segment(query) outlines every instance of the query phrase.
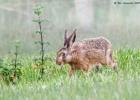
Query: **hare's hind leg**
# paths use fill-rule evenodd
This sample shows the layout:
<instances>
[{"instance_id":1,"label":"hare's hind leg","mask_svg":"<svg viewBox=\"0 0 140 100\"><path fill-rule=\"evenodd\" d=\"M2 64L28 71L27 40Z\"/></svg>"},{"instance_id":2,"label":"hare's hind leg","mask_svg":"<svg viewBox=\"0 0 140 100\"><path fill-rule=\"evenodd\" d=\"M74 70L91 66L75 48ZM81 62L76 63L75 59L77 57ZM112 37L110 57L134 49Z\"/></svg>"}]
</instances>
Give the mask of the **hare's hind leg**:
<instances>
[{"instance_id":1,"label":"hare's hind leg","mask_svg":"<svg viewBox=\"0 0 140 100\"><path fill-rule=\"evenodd\" d=\"M99 69L101 65L100 63L96 63L95 66L95 71L98 72L99 72Z\"/></svg>"},{"instance_id":2,"label":"hare's hind leg","mask_svg":"<svg viewBox=\"0 0 140 100\"><path fill-rule=\"evenodd\" d=\"M95 65L95 71L98 72L99 72L99 65Z\"/></svg>"},{"instance_id":3,"label":"hare's hind leg","mask_svg":"<svg viewBox=\"0 0 140 100\"><path fill-rule=\"evenodd\" d=\"M117 70L117 64L118 63L114 62L112 55L112 50L110 49L108 49L106 53L106 62L108 66L109 66L115 70Z\"/></svg>"}]
</instances>

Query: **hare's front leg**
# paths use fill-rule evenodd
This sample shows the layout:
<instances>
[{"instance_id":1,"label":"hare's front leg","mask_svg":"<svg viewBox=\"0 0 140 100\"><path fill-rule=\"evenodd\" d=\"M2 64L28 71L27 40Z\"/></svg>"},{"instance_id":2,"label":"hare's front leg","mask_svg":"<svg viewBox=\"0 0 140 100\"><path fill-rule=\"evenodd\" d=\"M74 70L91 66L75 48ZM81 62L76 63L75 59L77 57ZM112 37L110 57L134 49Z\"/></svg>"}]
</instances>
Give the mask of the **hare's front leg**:
<instances>
[{"instance_id":1,"label":"hare's front leg","mask_svg":"<svg viewBox=\"0 0 140 100\"><path fill-rule=\"evenodd\" d=\"M85 76L89 77L90 74L92 69L92 66L88 65L89 64L84 64L81 69L82 72Z\"/></svg>"},{"instance_id":2,"label":"hare's front leg","mask_svg":"<svg viewBox=\"0 0 140 100\"><path fill-rule=\"evenodd\" d=\"M75 68L74 70L74 66L69 66L69 69L68 72L70 78L74 72Z\"/></svg>"}]
</instances>

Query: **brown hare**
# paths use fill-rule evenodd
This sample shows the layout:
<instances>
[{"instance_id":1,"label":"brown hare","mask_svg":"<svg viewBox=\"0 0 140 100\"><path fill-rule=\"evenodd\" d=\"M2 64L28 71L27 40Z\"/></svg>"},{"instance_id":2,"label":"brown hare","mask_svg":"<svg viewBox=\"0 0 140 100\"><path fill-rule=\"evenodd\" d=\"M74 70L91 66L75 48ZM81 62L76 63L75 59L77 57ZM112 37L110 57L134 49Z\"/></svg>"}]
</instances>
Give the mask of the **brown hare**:
<instances>
[{"instance_id":1,"label":"brown hare","mask_svg":"<svg viewBox=\"0 0 140 100\"><path fill-rule=\"evenodd\" d=\"M69 76L71 76L74 70L79 69L84 71L88 71L90 70L92 66L90 65L97 65L97 69L99 64L104 65L110 66L110 67L114 69L116 68L116 64L112 56L112 46L111 42L107 39L103 37L99 37L93 38L85 39L81 41L75 42L76 36L76 28L69 36L68 38L67 33L67 31L65 31L64 42L64 47L58 50L56 60L56 64L60 65L63 64L68 64L70 65L69 72Z\"/></svg>"}]
</instances>

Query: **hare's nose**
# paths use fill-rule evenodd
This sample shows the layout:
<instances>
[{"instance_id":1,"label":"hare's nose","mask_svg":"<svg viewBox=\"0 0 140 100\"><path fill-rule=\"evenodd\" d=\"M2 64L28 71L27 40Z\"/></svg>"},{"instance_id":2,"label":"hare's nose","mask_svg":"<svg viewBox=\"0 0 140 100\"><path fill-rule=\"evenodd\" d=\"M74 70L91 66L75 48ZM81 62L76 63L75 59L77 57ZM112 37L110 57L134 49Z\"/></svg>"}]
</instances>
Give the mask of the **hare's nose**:
<instances>
[{"instance_id":1,"label":"hare's nose","mask_svg":"<svg viewBox=\"0 0 140 100\"><path fill-rule=\"evenodd\" d=\"M57 65L61 65L61 61L60 61L56 59L56 63Z\"/></svg>"},{"instance_id":2,"label":"hare's nose","mask_svg":"<svg viewBox=\"0 0 140 100\"><path fill-rule=\"evenodd\" d=\"M61 65L61 62L56 61L57 66L58 65Z\"/></svg>"}]
</instances>

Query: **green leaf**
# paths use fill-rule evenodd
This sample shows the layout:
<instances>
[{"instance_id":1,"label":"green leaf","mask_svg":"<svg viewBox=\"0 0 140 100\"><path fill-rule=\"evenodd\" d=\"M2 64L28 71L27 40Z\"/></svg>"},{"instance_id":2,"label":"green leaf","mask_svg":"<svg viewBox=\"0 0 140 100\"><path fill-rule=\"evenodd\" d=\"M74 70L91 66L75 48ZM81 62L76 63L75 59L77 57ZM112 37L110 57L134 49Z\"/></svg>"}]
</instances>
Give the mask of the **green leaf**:
<instances>
[{"instance_id":1,"label":"green leaf","mask_svg":"<svg viewBox=\"0 0 140 100\"><path fill-rule=\"evenodd\" d=\"M31 21L39 23L42 21L39 19L35 19Z\"/></svg>"},{"instance_id":2,"label":"green leaf","mask_svg":"<svg viewBox=\"0 0 140 100\"><path fill-rule=\"evenodd\" d=\"M48 22L47 21L47 19L43 19L37 18L39 19L34 19L31 21L38 23Z\"/></svg>"},{"instance_id":3,"label":"green leaf","mask_svg":"<svg viewBox=\"0 0 140 100\"><path fill-rule=\"evenodd\" d=\"M39 17L42 13L44 8L43 6L38 4L39 5L37 5L32 9L34 10L34 14L38 15Z\"/></svg>"},{"instance_id":4,"label":"green leaf","mask_svg":"<svg viewBox=\"0 0 140 100\"><path fill-rule=\"evenodd\" d=\"M37 34L39 33L40 35L41 31L38 30L34 32Z\"/></svg>"},{"instance_id":5,"label":"green leaf","mask_svg":"<svg viewBox=\"0 0 140 100\"><path fill-rule=\"evenodd\" d=\"M44 42L44 44L49 45L50 45L50 42L46 41L48 42Z\"/></svg>"},{"instance_id":6,"label":"green leaf","mask_svg":"<svg viewBox=\"0 0 140 100\"><path fill-rule=\"evenodd\" d=\"M33 43L37 44L41 44L41 41L36 41Z\"/></svg>"}]
</instances>

